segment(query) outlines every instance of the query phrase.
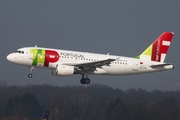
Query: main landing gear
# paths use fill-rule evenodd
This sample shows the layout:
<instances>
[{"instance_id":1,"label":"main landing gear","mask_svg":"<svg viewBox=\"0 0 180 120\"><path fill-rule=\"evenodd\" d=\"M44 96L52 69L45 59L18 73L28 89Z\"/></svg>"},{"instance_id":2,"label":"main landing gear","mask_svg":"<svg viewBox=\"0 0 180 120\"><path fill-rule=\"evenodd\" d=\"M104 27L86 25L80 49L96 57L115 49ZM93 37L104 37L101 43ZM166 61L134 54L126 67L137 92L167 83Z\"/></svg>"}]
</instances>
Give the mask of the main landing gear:
<instances>
[{"instance_id":1,"label":"main landing gear","mask_svg":"<svg viewBox=\"0 0 180 120\"><path fill-rule=\"evenodd\" d=\"M84 79L84 74L82 74L82 76L81 81L80 79L81 84L89 84L90 82L90 80L86 74L86 77Z\"/></svg>"},{"instance_id":2,"label":"main landing gear","mask_svg":"<svg viewBox=\"0 0 180 120\"><path fill-rule=\"evenodd\" d=\"M33 74L32 75L34 67L31 67L30 69L30 73L28 75L29 78L32 78Z\"/></svg>"},{"instance_id":3,"label":"main landing gear","mask_svg":"<svg viewBox=\"0 0 180 120\"><path fill-rule=\"evenodd\" d=\"M83 73L82 76L82 77L80 81L81 84L89 84L90 83L90 79L89 79L87 74L85 78ZM35 67L31 67L30 69L30 73L28 75L29 78L32 78L33 77L33 73L32 75L34 68Z\"/></svg>"}]
</instances>

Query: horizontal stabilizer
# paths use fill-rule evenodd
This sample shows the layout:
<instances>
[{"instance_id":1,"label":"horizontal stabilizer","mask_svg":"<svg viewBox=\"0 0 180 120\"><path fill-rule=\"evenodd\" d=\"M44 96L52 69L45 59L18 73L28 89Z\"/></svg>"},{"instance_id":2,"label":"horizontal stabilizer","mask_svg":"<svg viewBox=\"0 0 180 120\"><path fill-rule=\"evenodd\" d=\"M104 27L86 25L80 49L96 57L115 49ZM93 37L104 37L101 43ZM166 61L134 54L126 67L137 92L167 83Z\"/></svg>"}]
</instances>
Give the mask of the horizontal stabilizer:
<instances>
[{"instance_id":1,"label":"horizontal stabilizer","mask_svg":"<svg viewBox=\"0 0 180 120\"><path fill-rule=\"evenodd\" d=\"M174 65L169 63L165 63L163 64L151 65L150 67L154 68L159 67L164 67L170 65Z\"/></svg>"}]
</instances>

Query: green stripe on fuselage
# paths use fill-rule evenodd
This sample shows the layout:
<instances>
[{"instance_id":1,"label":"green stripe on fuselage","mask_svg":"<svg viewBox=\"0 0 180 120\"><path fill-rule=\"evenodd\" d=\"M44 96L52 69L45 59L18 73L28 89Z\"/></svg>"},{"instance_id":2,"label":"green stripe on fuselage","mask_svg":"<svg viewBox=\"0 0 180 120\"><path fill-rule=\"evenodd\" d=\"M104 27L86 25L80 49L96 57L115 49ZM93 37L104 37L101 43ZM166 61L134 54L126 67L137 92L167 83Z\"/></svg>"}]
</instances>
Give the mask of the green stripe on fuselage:
<instances>
[{"instance_id":1,"label":"green stripe on fuselage","mask_svg":"<svg viewBox=\"0 0 180 120\"><path fill-rule=\"evenodd\" d=\"M39 49L31 49L30 52L31 52L33 61L32 60L32 65L37 66L39 64L40 64L44 65L45 57L45 50Z\"/></svg>"}]
</instances>

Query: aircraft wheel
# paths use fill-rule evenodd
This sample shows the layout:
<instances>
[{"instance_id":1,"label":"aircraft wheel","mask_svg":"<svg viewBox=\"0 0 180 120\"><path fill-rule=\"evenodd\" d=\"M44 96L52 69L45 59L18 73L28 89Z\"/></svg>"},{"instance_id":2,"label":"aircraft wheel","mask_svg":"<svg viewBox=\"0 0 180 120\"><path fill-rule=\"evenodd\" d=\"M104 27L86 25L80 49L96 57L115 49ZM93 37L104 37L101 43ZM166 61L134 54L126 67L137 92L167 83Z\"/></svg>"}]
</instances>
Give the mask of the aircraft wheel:
<instances>
[{"instance_id":1,"label":"aircraft wheel","mask_svg":"<svg viewBox=\"0 0 180 120\"><path fill-rule=\"evenodd\" d=\"M85 84L85 79L83 78L80 80L81 84Z\"/></svg>"},{"instance_id":2,"label":"aircraft wheel","mask_svg":"<svg viewBox=\"0 0 180 120\"><path fill-rule=\"evenodd\" d=\"M28 77L31 78L32 78L33 75L32 74L28 74Z\"/></svg>"},{"instance_id":3,"label":"aircraft wheel","mask_svg":"<svg viewBox=\"0 0 180 120\"><path fill-rule=\"evenodd\" d=\"M88 78L86 78L85 81L86 84L89 84L90 83L90 79Z\"/></svg>"}]
</instances>

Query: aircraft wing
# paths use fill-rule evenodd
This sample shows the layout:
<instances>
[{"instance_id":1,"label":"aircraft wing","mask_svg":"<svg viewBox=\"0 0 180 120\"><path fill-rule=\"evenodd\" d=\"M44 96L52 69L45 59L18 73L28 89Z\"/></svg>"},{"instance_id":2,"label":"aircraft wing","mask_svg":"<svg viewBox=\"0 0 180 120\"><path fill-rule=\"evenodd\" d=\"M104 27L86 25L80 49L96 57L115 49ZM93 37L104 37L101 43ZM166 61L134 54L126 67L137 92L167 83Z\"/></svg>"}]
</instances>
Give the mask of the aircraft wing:
<instances>
[{"instance_id":1,"label":"aircraft wing","mask_svg":"<svg viewBox=\"0 0 180 120\"><path fill-rule=\"evenodd\" d=\"M91 62L77 63L65 63L62 65L67 65L79 67L80 69L89 68L95 68L100 67L106 65L108 66L112 61L116 61L118 59L109 59L111 58L103 60Z\"/></svg>"}]
</instances>

